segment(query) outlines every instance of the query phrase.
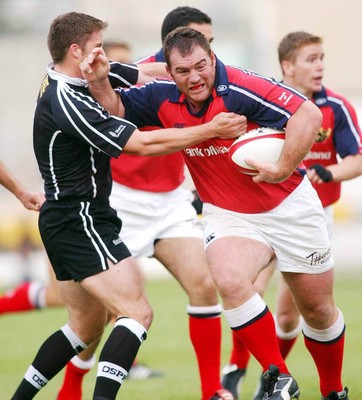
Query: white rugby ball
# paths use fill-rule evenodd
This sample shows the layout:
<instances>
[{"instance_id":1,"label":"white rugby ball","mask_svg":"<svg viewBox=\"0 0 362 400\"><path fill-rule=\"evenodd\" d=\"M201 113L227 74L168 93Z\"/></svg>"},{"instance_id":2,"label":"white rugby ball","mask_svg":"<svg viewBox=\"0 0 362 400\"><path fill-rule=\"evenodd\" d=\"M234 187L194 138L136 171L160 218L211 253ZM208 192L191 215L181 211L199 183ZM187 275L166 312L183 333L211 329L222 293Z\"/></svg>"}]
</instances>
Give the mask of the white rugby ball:
<instances>
[{"instance_id":1,"label":"white rugby ball","mask_svg":"<svg viewBox=\"0 0 362 400\"><path fill-rule=\"evenodd\" d=\"M248 158L253 159L257 161L271 163L276 163L279 159L285 140L285 131L282 129L276 129L265 127L261 127L249 131L235 140L229 149L229 159L240 172L251 175L255 175L259 172L254 168L245 163L245 159Z\"/></svg>"}]
</instances>

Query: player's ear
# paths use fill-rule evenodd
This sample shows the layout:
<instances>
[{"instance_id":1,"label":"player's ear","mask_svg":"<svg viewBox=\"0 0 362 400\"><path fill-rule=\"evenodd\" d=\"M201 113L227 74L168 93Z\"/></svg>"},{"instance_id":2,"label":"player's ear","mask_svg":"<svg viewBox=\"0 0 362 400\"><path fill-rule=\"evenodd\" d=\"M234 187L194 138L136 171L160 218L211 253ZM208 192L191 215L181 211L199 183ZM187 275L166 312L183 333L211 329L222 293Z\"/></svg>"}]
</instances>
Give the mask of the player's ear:
<instances>
[{"instance_id":1,"label":"player's ear","mask_svg":"<svg viewBox=\"0 0 362 400\"><path fill-rule=\"evenodd\" d=\"M82 50L79 46L78 44L74 43L72 45L71 43L69 50L73 57L78 58L82 56Z\"/></svg>"},{"instance_id":2,"label":"player's ear","mask_svg":"<svg viewBox=\"0 0 362 400\"><path fill-rule=\"evenodd\" d=\"M173 79L170 68L169 67L166 63L165 66L166 72L170 77L171 78Z\"/></svg>"},{"instance_id":3,"label":"player's ear","mask_svg":"<svg viewBox=\"0 0 362 400\"><path fill-rule=\"evenodd\" d=\"M281 63L281 68L284 76L291 76L293 75L294 67L293 63L287 60L283 60Z\"/></svg>"},{"instance_id":4,"label":"player's ear","mask_svg":"<svg viewBox=\"0 0 362 400\"><path fill-rule=\"evenodd\" d=\"M210 55L212 63L212 65L215 65L216 63L216 57L214 52L212 51L211 50L211 55Z\"/></svg>"}]
</instances>

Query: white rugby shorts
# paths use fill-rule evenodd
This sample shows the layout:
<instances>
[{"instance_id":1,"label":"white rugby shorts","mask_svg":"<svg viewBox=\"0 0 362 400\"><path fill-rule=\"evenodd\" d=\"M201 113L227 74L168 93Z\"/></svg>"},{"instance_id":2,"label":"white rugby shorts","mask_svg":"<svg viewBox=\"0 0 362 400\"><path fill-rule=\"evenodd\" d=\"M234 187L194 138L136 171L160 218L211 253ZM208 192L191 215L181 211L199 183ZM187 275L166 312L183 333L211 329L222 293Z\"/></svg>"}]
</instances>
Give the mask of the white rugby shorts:
<instances>
[{"instance_id":1,"label":"white rugby shorts","mask_svg":"<svg viewBox=\"0 0 362 400\"><path fill-rule=\"evenodd\" d=\"M129 249L134 257L151 257L154 253L154 245L156 240L160 239L186 237L202 238L202 221L197 215L192 203L194 196L190 191L180 187L172 191L159 193L143 191L130 188L114 182L110 199L111 207L117 211L118 216L122 221L121 238Z\"/></svg>"},{"instance_id":2,"label":"white rugby shorts","mask_svg":"<svg viewBox=\"0 0 362 400\"><path fill-rule=\"evenodd\" d=\"M332 268L334 263L331 251L324 211L318 196L307 177L305 177L299 186L278 206L270 211L256 214L246 214L234 212L205 203L203 207L204 241L206 247L219 238L232 237L246 237L260 241L273 249L277 260L277 269L284 272L306 273L313 274L324 272Z\"/></svg>"}]
</instances>

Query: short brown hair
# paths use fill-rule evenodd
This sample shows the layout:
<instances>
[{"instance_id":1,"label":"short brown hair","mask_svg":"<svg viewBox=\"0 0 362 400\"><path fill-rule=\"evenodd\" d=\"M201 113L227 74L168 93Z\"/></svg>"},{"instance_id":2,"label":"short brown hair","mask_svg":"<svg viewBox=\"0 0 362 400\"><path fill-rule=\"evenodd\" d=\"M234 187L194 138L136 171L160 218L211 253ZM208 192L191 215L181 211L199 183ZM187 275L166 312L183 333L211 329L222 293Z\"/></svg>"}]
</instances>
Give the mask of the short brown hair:
<instances>
[{"instance_id":1,"label":"short brown hair","mask_svg":"<svg viewBox=\"0 0 362 400\"><path fill-rule=\"evenodd\" d=\"M278 50L279 62L282 63L282 61L294 61L296 54L297 50L298 50L306 45L313 44L318 44L322 43L322 38L318 36L302 31L299 31L290 33L283 38L278 46Z\"/></svg>"},{"instance_id":2,"label":"short brown hair","mask_svg":"<svg viewBox=\"0 0 362 400\"><path fill-rule=\"evenodd\" d=\"M209 42L203 34L197 30L191 28L185 27L179 27L170 32L166 37L163 43L163 49L166 62L169 68L170 66L170 57L171 51L175 48L184 56L190 54L195 47L198 46L202 47L211 57L212 51Z\"/></svg>"},{"instance_id":3,"label":"short brown hair","mask_svg":"<svg viewBox=\"0 0 362 400\"><path fill-rule=\"evenodd\" d=\"M85 44L92 33L107 29L108 23L89 15L76 12L70 12L59 16L53 20L47 38L48 48L54 63L58 63L63 61L70 46L75 43L79 45L82 49Z\"/></svg>"}]
</instances>

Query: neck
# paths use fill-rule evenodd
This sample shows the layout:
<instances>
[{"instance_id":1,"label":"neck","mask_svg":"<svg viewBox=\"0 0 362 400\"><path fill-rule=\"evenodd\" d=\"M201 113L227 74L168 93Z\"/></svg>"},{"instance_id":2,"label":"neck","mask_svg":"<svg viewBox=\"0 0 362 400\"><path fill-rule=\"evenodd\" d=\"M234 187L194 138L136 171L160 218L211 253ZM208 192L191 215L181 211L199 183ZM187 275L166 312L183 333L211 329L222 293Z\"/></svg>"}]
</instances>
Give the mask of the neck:
<instances>
[{"instance_id":1,"label":"neck","mask_svg":"<svg viewBox=\"0 0 362 400\"><path fill-rule=\"evenodd\" d=\"M54 64L54 71L55 71L61 74L74 78L82 78L83 80L83 77L78 66L77 69L75 66L67 65L64 63Z\"/></svg>"}]
</instances>

